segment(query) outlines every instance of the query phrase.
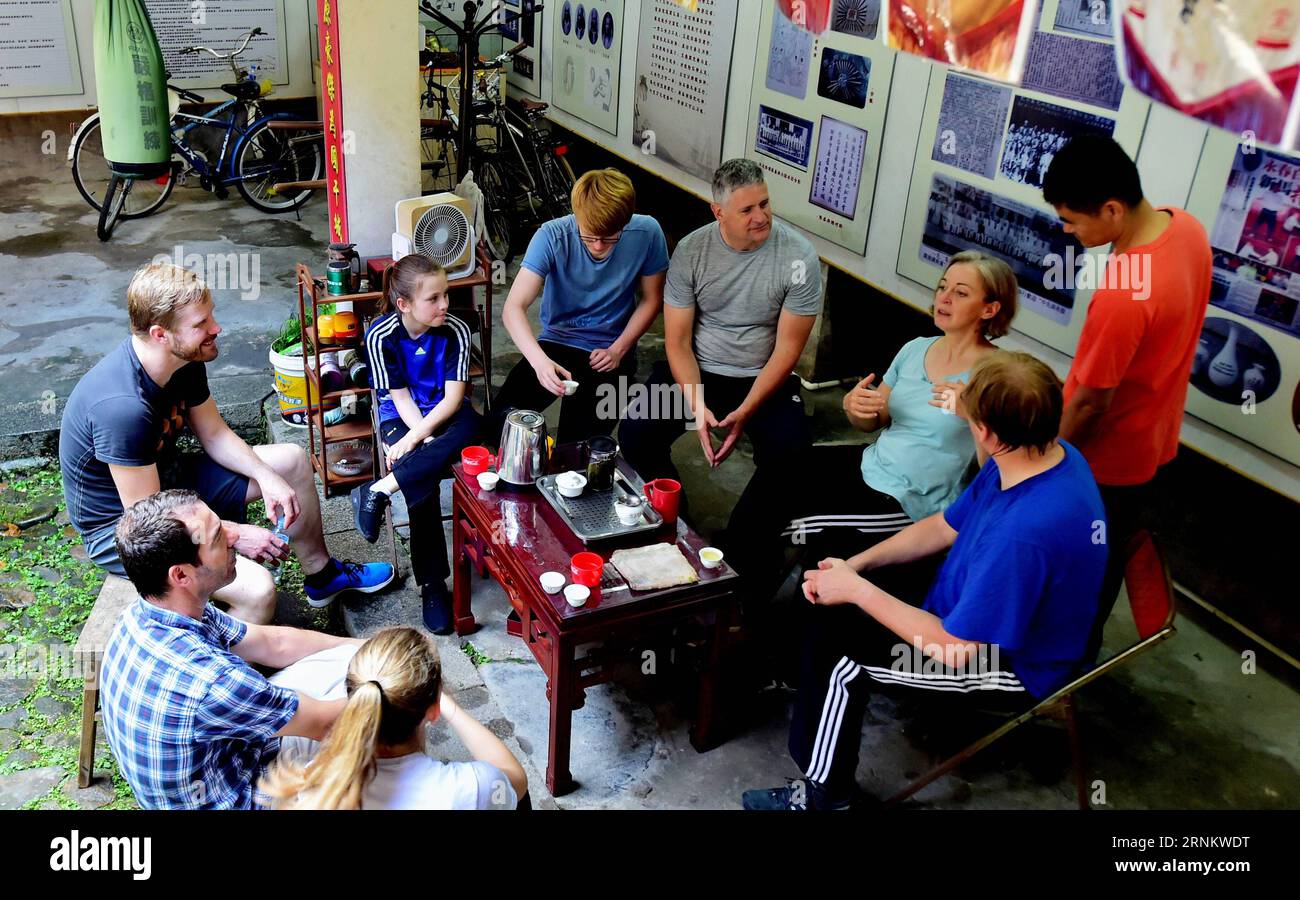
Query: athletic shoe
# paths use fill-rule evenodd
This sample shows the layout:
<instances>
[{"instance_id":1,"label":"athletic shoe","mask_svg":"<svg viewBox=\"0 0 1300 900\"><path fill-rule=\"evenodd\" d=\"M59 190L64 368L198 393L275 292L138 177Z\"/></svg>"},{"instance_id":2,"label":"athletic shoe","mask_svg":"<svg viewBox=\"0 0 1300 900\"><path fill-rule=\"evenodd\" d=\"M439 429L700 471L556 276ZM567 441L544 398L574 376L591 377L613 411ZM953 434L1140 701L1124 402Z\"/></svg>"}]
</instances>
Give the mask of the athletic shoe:
<instances>
[{"instance_id":1,"label":"athletic shoe","mask_svg":"<svg viewBox=\"0 0 1300 900\"><path fill-rule=\"evenodd\" d=\"M337 572L325 585L314 587L305 583L304 588L310 606L317 608L326 606L341 594L350 591L368 594L379 591L386 587L393 581L395 574L392 566L387 563L358 563L347 560L332 560Z\"/></svg>"},{"instance_id":2,"label":"athletic shoe","mask_svg":"<svg viewBox=\"0 0 1300 900\"><path fill-rule=\"evenodd\" d=\"M846 810L852 808L848 800L830 803L825 800L823 789L815 782L808 780L790 780L787 786L769 789L757 789L745 791L742 797L742 806L744 810L759 811L771 811Z\"/></svg>"},{"instance_id":3,"label":"athletic shoe","mask_svg":"<svg viewBox=\"0 0 1300 900\"><path fill-rule=\"evenodd\" d=\"M450 635L454 629L454 620L451 595L443 581L439 579L421 587L423 620L427 629L436 635Z\"/></svg>"},{"instance_id":4,"label":"athletic shoe","mask_svg":"<svg viewBox=\"0 0 1300 900\"><path fill-rule=\"evenodd\" d=\"M386 508L391 499L388 495L371 489L375 481L370 481L354 489L349 496L354 510L354 522L359 533L370 543L375 543L378 539Z\"/></svg>"}]
</instances>

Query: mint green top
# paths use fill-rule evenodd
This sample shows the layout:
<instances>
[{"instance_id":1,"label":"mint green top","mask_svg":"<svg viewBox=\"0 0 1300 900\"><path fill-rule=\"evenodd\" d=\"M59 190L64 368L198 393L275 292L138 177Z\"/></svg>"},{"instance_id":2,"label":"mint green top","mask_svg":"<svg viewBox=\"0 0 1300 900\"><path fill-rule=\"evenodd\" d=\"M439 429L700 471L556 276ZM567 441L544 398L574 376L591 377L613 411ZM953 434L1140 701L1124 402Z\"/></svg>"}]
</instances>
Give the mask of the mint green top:
<instances>
[{"instance_id":1,"label":"mint green top","mask_svg":"<svg viewBox=\"0 0 1300 900\"><path fill-rule=\"evenodd\" d=\"M925 370L924 361L927 352L938 337L922 337L910 341L901 348L883 377L883 383L891 388L888 403L890 422L874 443L865 448L861 464L862 476L867 485L898 500L903 509L915 522L945 508L959 495L972 474L976 450L965 419L930 404L933 394L933 385ZM966 382L970 372L942 376L944 380Z\"/></svg>"}]
</instances>

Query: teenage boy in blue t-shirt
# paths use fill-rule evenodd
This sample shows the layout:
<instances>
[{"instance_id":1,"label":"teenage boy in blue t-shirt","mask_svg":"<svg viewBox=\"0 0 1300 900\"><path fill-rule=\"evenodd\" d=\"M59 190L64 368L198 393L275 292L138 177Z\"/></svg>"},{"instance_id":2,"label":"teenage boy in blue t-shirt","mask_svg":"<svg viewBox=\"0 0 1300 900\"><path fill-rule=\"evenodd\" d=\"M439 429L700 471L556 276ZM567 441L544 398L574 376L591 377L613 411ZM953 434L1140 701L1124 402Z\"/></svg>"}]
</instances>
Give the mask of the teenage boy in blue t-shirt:
<instances>
[{"instance_id":1,"label":"teenage boy in blue t-shirt","mask_svg":"<svg viewBox=\"0 0 1300 900\"><path fill-rule=\"evenodd\" d=\"M652 217L632 214L636 204L635 190L627 176L612 168L588 172L579 178L571 194L574 214L544 223L532 239L506 301L501 318L524 358L512 369L494 402L495 425L489 428L488 440L495 443L506 413L515 407L543 411L558 397L563 397L557 440L563 442L583 440L594 435L609 435L617 424L620 411L614 402L603 416L599 414L600 386L608 385L616 391L619 377L634 378L636 370L635 345L660 314L668 255L663 231ZM540 293L542 333L535 338L526 313ZM566 397L564 380L577 381L576 391Z\"/></svg>"},{"instance_id":2,"label":"teenage boy in blue t-shirt","mask_svg":"<svg viewBox=\"0 0 1300 900\"><path fill-rule=\"evenodd\" d=\"M805 575L804 594L814 604L788 746L805 779L788 787L744 792L746 809L845 808L853 799L864 712L872 689L904 690L911 699L977 702L1019 712L1068 682L1083 661L1107 558L1105 512L1088 464L1074 447L1057 439L1063 402L1061 383L1047 366L1027 354L997 351L976 364L960 400L980 456L989 458L974 481L947 509L926 518L849 560L827 559ZM944 551L950 550L920 609L892 596L857 573Z\"/></svg>"}]
</instances>

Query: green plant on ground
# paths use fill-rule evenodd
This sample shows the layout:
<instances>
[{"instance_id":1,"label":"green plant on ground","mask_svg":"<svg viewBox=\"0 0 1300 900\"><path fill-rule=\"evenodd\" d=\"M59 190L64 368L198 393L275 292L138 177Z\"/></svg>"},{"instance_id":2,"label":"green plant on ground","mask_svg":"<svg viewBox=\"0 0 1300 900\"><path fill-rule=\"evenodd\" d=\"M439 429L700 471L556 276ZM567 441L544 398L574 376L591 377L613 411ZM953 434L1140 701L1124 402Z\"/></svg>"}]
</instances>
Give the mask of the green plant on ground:
<instances>
[{"instance_id":1,"label":"green plant on ground","mask_svg":"<svg viewBox=\"0 0 1300 900\"><path fill-rule=\"evenodd\" d=\"M472 642L467 641L461 644L461 649L470 659L473 664L477 666L493 662L492 658L476 648Z\"/></svg>"},{"instance_id":2,"label":"green plant on ground","mask_svg":"<svg viewBox=\"0 0 1300 900\"><path fill-rule=\"evenodd\" d=\"M0 677L11 679L8 704L0 704L0 710L15 726L0 748L0 777L31 769L55 766L67 775L53 790L24 804L24 808L56 807L77 808L75 784L79 746L82 683L74 669L71 652L103 582L103 574L86 557L75 529L48 519L25 529L7 528L0 535L0 645L5 645ZM19 522L37 510L65 511L58 469L46 468L12 475L0 487L0 509L7 523ZM94 769L98 779L107 778L115 795L105 808L132 808L136 804L110 753L100 745L96 749Z\"/></svg>"}]
</instances>

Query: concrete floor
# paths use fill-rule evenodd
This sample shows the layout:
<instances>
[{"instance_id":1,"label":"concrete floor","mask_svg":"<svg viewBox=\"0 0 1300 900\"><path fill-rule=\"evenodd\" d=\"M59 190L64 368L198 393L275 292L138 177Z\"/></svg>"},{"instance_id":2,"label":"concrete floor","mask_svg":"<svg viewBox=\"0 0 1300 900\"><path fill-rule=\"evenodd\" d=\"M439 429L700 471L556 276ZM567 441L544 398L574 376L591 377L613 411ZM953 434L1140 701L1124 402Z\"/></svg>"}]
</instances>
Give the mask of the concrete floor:
<instances>
[{"instance_id":1,"label":"concrete floor","mask_svg":"<svg viewBox=\"0 0 1300 900\"><path fill-rule=\"evenodd\" d=\"M125 288L134 269L158 255L236 254L236 266L260 274L256 283L216 289L217 315L224 328L220 359L209 367L215 391L224 409L256 406L271 388L266 347L294 303L292 265L301 259L321 266L326 232L323 201L310 204L300 219L260 215L235 197L221 202L193 187L177 190L162 212L150 219L123 223L108 245L95 240L93 215L76 192L61 156L41 156L36 138L0 138L0 157L8 162L0 187L0 357L8 402L0 410L0 437L8 455L41 442L16 439L56 427L63 400L82 373L126 333ZM712 753L696 754L687 740L688 690L667 670L654 677L635 674L589 691L586 707L575 714L572 770L581 787L556 801L546 795L540 776L545 768L547 722L544 678L521 642L504 633L507 601L495 583L475 580L473 605L482 628L469 641L491 661L474 666L456 638L439 638L449 683L467 707L505 738L528 768L537 805L562 807L737 808L743 788L776 785L797 774L785 750L790 695L772 691L741 712L740 733ZM1081 699L1083 737L1099 808L1300 808L1300 698L1290 684L1244 662L1240 653L1184 617L1175 638L1084 693ZM921 792L920 803L939 808L1070 808L1074 793L1063 734L1053 727L1034 725ZM933 727L882 697L872 699L865 726L859 780L871 792L883 796L923 769L944 746ZM717 472L703 466L691 440L675 447L698 529L709 536L722 526L752 467L745 450ZM407 581L402 588L342 611L342 624L358 634L392 623L419 624L418 598ZM327 503L327 528L336 554L375 559L385 549L366 546L355 534L345 499ZM845 439L837 391L808 395L819 441ZM497 385L519 356L500 327L492 366ZM1107 632L1107 648L1117 648L1133 637L1121 602ZM658 327L640 345L642 375L663 350ZM439 732L436 752L458 757L464 750ZM276 427L284 439L302 439L303 432Z\"/></svg>"}]
</instances>

